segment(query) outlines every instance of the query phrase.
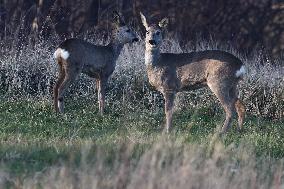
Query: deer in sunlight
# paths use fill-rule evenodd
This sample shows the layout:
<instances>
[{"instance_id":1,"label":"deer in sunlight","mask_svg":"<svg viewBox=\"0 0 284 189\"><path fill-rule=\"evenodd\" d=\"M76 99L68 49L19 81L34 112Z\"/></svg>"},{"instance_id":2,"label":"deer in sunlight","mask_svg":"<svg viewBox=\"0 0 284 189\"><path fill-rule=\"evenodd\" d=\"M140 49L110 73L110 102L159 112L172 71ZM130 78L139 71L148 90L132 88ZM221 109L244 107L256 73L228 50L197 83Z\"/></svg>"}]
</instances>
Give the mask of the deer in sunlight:
<instances>
[{"instance_id":1,"label":"deer in sunlight","mask_svg":"<svg viewBox=\"0 0 284 189\"><path fill-rule=\"evenodd\" d=\"M140 12L143 25L146 29L145 46L146 44L145 57L145 63L146 65L148 78L151 85L162 94L165 100L166 132L168 132L172 126L172 121L175 96L178 92L198 89L206 86L209 87L216 96L225 110L226 116L221 133L225 133L231 124L232 118L235 112L238 114L238 129L241 130L243 124L245 112L245 108L242 102L238 97L238 92L237 85L245 72L245 68L241 60L228 52L217 50L208 50L196 52L175 54L173 53L161 53L159 48L163 40L163 33L169 22L167 18L162 19L159 23L149 24L144 15Z\"/></svg>"}]
</instances>

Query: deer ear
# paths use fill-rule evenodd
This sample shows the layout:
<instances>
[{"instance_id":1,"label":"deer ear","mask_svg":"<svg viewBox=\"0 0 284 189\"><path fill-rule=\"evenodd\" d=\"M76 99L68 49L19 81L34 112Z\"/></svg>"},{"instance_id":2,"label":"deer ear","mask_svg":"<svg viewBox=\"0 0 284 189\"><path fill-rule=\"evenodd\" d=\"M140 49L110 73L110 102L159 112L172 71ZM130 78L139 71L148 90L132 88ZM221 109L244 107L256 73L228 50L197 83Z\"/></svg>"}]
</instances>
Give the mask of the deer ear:
<instances>
[{"instance_id":1,"label":"deer ear","mask_svg":"<svg viewBox=\"0 0 284 189\"><path fill-rule=\"evenodd\" d=\"M146 18L143 14L143 13L140 12L141 20L143 25L146 29L147 31L148 25Z\"/></svg>"},{"instance_id":2,"label":"deer ear","mask_svg":"<svg viewBox=\"0 0 284 189\"><path fill-rule=\"evenodd\" d=\"M115 23L119 23L120 19L119 18L120 16L117 11L113 11L113 17L112 15L113 19L113 20Z\"/></svg>"},{"instance_id":3,"label":"deer ear","mask_svg":"<svg viewBox=\"0 0 284 189\"><path fill-rule=\"evenodd\" d=\"M114 11L113 14L113 19L115 23L119 26L120 25L125 25L125 23L123 19L117 11Z\"/></svg>"},{"instance_id":4,"label":"deer ear","mask_svg":"<svg viewBox=\"0 0 284 189\"><path fill-rule=\"evenodd\" d=\"M159 27L164 28L166 28L167 27L169 23L169 19L168 18L164 18L158 23Z\"/></svg>"}]
</instances>

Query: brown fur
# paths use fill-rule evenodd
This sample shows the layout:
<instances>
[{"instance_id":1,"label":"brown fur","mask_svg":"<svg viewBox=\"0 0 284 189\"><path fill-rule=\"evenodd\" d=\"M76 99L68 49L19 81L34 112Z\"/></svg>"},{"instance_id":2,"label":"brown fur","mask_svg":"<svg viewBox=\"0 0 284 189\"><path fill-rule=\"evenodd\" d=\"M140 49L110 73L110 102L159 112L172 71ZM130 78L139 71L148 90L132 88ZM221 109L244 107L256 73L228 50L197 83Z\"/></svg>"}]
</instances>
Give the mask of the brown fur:
<instances>
[{"instance_id":1,"label":"brown fur","mask_svg":"<svg viewBox=\"0 0 284 189\"><path fill-rule=\"evenodd\" d=\"M106 46L101 46L95 45L85 41L78 39L69 39L60 44L59 48L69 53L69 56L66 60L62 58L60 54L56 56L59 67L59 76L57 81L54 87L54 105L56 112L64 113L63 98L66 90L74 81L81 72L91 77L96 79L97 88L98 92L99 110L102 115L104 110L105 104L105 89L107 85L108 78L110 77L114 70L116 65L116 61L125 43L131 43L138 40L135 34L127 27L116 12L116 16L118 19L117 26L115 32L113 33L112 40L110 44Z\"/></svg>"},{"instance_id":2,"label":"brown fur","mask_svg":"<svg viewBox=\"0 0 284 189\"><path fill-rule=\"evenodd\" d=\"M238 116L238 128L241 132L243 124L245 116L245 107L243 102L239 99L238 99L235 104L236 109Z\"/></svg>"},{"instance_id":3,"label":"brown fur","mask_svg":"<svg viewBox=\"0 0 284 189\"><path fill-rule=\"evenodd\" d=\"M65 61L61 58L60 57L57 61L57 62L59 66L59 74L58 79L55 84L53 89L54 95L54 107L57 113L58 112L59 112L57 101L58 101L58 89L61 85L65 77L65 72L63 66L63 61Z\"/></svg>"},{"instance_id":4,"label":"brown fur","mask_svg":"<svg viewBox=\"0 0 284 189\"><path fill-rule=\"evenodd\" d=\"M145 42L146 42L145 61L147 68L147 72L150 84L163 94L165 101L166 127L167 133L171 127L175 94L182 91L193 90L208 86L217 97L225 110L226 118L222 130L223 133L227 131L231 123L233 114L237 112L239 117L238 128L241 129L243 124L245 108L237 96L237 84L241 77L236 75L237 72L244 64L236 57L229 53L223 51L213 50L178 54L168 53L160 53L159 48L162 41L161 29L167 25L167 20L163 19L158 25L148 25L145 17L141 14L142 21L147 31Z\"/></svg>"}]
</instances>

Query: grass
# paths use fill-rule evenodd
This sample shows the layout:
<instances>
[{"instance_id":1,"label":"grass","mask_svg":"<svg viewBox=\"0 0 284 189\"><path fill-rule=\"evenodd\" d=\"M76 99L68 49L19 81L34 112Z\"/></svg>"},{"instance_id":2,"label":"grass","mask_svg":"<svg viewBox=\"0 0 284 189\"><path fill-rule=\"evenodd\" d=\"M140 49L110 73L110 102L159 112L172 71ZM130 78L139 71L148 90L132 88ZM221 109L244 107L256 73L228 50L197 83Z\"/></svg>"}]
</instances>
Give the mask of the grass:
<instances>
[{"instance_id":1,"label":"grass","mask_svg":"<svg viewBox=\"0 0 284 189\"><path fill-rule=\"evenodd\" d=\"M0 133L1 145L0 150L1 168L14 175L21 175L26 174L31 175L48 167L68 162L73 158L78 161L80 161L82 146L86 142L90 142L100 146L107 146L111 150L115 150L115 146L126 143L134 143L139 148L147 149L157 142L161 136L164 120L162 109L155 111L142 111L138 109L131 112L125 109L118 112L108 108L104 116L99 115L97 105L95 100L91 103L84 98L79 98L73 101L67 99L66 108L67 113L62 116L54 114L50 100L15 100L1 99L0 108L0 115L1 119L0 128ZM241 133L237 133L236 126L236 121L227 135L220 139L224 146L245 144L253 146L257 156L268 156L273 158L280 159L284 157L284 135L283 133L284 125L283 121L274 121L262 119L252 116L248 116L244 125L244 131ZM174 128L170 135L176 141L184 141L187 145L195 144L210 145L213 135L217 133L217 129L222 123L224 115L221 111L217 111L216 115L212 115L212 107L202 107L193 111L190 109L176 112L174 120Z\"/></svg>"},{"instance_id":2,"label":"grass","mask_svg":"<svg viewBox=\"0 0 284 189\"><path fill-rule=\"evenodd\" d=\"M165 121L162 96L150 87L146 77L143 52L144 48L142 43L125 48L118 60L116 69L109 82L106 113L102 116L99 114L94 82L86 77L80 77L69 90L66 100L66 114L58 115L53 111L51 96L52 87L56 78L57 65L52 63L53 45L52 41L42 41L37 46L37 51L25 46L17 58L12 51L0 59L0 188L136 188L219 188L284 188L284 169L283 164L284 156L283 83L283 67L273 65L260 55L253 56L251 60L243 58L248 73L240 84L240 98L245 102L247 113L243 132L238 133L235 120L227 135L219 137L218 132L223 123L224 113L214 96L206 89L188 92L177 96L173 130L168 136L162 133ZM176 42L170 46L165 45L162 49L166 52L178 52L183 51ZM220 49L207 43L197 46L197 50ZM230 49L222 49L236 54ZM186 53L192 49L183 49Z\"/></svg>"}]
</instances>

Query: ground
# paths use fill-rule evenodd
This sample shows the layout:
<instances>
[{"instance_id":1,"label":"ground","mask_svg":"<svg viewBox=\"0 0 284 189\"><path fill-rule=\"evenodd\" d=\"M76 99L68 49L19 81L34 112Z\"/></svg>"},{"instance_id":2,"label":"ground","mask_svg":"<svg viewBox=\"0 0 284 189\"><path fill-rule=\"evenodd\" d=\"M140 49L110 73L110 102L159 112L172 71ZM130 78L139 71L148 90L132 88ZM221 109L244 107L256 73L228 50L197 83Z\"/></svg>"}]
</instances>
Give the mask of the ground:
<instances>
[{"instance_id":1,"label":"ground","mask_svg":"<svg viewBox=\"0 0 284 189\"><path fill-rule=\"evenodd\" d=\"M118 111L107 107L105 115L101 116L98 112L98 108L95 99L90 104L90 99L86 100L81 96L74 101L67 97L66 110L67 114L61 115L57 115L54 111L50 100L46 99L39 100L33 99L14 100L2 98L0 106L0 114L1 120L0 127L1 149L0 147L1 163L1 170L9 174L10 177L23 179L27 177L31 177L39 172L43 172L47 169L54 166L65 166L73 163L71 167L76 166L80 166L82 157L82 151L86 143L94 145L96 150L92 150L87 152L96 158L98 149L102 148L107 151L104 155L109 159L109 164L117 158L115 154L121 154L121 145L132 146L134 155L133 160L136 164L143 155L153 148L161 139L165 135L162 131L164 120L164 115L162 109L153 111L137 109L137 110L122 109ZM213 140L218 140L223 148L237 148L241 145L246 145L249 150L252 149L256 158L282 159L284 155L284 136L283 131L284 123L280 121L274 121L249 115L246 118L243 131L238 133L236 127L236 120L226 136L215 136L223 121L224 117L222 110L213 111L212 107L201 107L196 110L189 109L176 111L174 118L174 128L168 136L169 140L175 143L181 143L185 146L210 146Z\"/></svg>"}]
</instances>

